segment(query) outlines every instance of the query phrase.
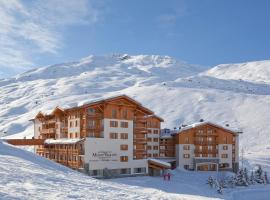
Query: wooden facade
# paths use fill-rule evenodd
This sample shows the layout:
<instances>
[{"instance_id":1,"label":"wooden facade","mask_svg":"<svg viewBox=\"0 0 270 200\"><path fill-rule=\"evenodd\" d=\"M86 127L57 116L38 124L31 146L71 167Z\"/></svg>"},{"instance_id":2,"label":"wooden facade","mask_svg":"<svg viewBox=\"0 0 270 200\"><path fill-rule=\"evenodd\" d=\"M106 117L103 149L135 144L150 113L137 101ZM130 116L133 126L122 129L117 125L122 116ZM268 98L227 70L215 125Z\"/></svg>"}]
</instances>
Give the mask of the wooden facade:
<instances>
[{"instance_id":1,"label":"wooden facade","mask_svg":"<svg viewBox=\"0 0 270 200\"><path fill-rule=\"evenodd\" d=\"M199 160L201 162L209 162L204 165L196 166L196 169L201 170L217 170L216 166L219 165L219 170L224 169L232 169L234 170L238 168L238 153L238 133L228 128L220 126L216 124L208 122L204 122L191 126L183 127L176 136L176 140L175 141L178 146L178 151L183 153L182 155L178 155L182 161L193 159L195 163L194 168L196 164L196 160ZM211 160L214 162L211 165Z\"/></svg>"},{"instance_id":2,"label":"wooden facade","mask_svg":"<svg viewBox=\"0 0 270 200\"><path fill-rule=\"evenodd\" d=\"M35 126L35 139L60 139L64 138L69 139L100 138L104 138L104 119L110 119L111 123L110 126L114 127L115 125L123 127L128 125L124 120L133 120L133 159L143 159L147 158L147 132L148 126L147 119L155 114L152 111L144 107L140 103L125 95L118 96L85 104L84 105L67 109L63 109L57 106L52 113L46 114L39 112L34 120ZM49 144L44 145L40 145L36 147L36 152L40 155L56 161L60 163L76 169L80 168L84 165L83 162L83 149L80 145L74 144L63 144L64 146L60 144L55 145ZM162 119L156 116L157 117L151 118L151 127L155 127L156 129L160 129L160 123Z\"/></svg>"},{"instance_id":3,"label":"wooden facade","mask_svg":"<svg viewBox=\"0 0 270 200\"><path fill-rule=\"evenodd\" d=\"M174 157L176 156L175 152L176 136L172 135L173 136L169 136L161 137L160 140L160 157Z\"/></svg>"}]
</instances>

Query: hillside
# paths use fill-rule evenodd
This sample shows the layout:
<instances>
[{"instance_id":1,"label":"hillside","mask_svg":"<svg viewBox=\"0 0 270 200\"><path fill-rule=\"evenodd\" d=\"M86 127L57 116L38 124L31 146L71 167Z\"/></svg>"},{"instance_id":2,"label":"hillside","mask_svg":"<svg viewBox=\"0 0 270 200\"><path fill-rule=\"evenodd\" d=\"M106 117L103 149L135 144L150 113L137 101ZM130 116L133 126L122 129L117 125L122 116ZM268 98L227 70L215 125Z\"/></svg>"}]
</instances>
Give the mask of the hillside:
<instances>
[{"instance_id":1,"label":"hillside","mask_svg":"<svg viewBox=\"0 0 270 200\"><path fill-rule=\"evenodd\" d=\"M72 170L54 162L38 156L32 153L4 144L0 140L0 199L4 199L8 200L15 199L25 200L32 199L61 199L65 200L70 199L121 199L159 199L186 199L186 195L169 194L164 192L149 188L143 188L117 183L100 181ZM189 199L199 199L194 196L189 195ZM198 198L201 199L210 199L208 198Z\"/></svg>"},{"instance_id":2,"label":"hillside","mask_svg":"<svg viewBox=\"0 0 270 200\"><path fill-rule=\"evenodd\" d=\"M242 199L248 200L255 199L265 200L269 198L270 185L252 185L248 187L228 188L224 190L223 195L218 194L214 188L210 188L206 181L210 175L214 177L217 175L216 172L199 172L175 170L171 172L172 176L171 181L165 181L160 177L141 176L106 180L97 180L86 175L72 170L54 162L38 156L32 153L0 142L0 199L11 200L18 199L22 200L35 199L41 200L46 199L68 200L74 199L78 200L93 199L115 199L119 200L132 199L144 200L142 199L198 200L229 199L227 200ZM226 175L231 175L227 172L219 172L220 179ZM259 160L254 160L257 164Z\"/></svg>"},{"instance_id":3,"label":"hillside","mask_svg":"<svg viewBox=\"0 0 270 200\"><path fill-rule=\"evenodd\" d=\"M0 79L0 136L20 137L33 135L33 128L30 120L40 110L50 111L55 106L69 106L81 104L90 100L107 97L118 94L127 94L153 110L165 120L163 127L171 128L198 121L202 118L211 121L223 124L228 123L232 127L240 128L244 132L241 137L241 144L249 151L265 150L270 148L269 126L270 116L270 76L269 71L270 61L265 61L237 64L219 65L207 71L203 71L200 67L181 62L167 56L139 55L135 56L125 55L111 55L107 56L90 56L77 62L59 64L32 70L10 79Z\"/></svg>"}]
</instances>

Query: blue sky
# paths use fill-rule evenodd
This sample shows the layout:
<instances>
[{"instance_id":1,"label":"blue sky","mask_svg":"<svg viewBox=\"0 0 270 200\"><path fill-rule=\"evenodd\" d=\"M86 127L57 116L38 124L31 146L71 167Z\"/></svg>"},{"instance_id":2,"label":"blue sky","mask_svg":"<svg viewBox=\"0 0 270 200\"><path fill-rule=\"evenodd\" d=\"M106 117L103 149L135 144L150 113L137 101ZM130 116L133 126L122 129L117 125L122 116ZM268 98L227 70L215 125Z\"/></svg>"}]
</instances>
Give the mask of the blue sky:
<instances>
[{"instance_id":1,"label":"blue sky","mask_svg":"<svg viewBox=\"0 0 270 200\"><path fill-rule=\"evenodd\" d=\"M32 0L26 1L11 0L7 1L0 1L0 74L13 75L34 67L76 60L91 54L101 55L115 53L142 54L154 54L167 55L195 64L206 66L212 66L223 63L230 63L270 59L270 1L266 0L134 0L45 0Z\"/></svg>"}]
</instances>

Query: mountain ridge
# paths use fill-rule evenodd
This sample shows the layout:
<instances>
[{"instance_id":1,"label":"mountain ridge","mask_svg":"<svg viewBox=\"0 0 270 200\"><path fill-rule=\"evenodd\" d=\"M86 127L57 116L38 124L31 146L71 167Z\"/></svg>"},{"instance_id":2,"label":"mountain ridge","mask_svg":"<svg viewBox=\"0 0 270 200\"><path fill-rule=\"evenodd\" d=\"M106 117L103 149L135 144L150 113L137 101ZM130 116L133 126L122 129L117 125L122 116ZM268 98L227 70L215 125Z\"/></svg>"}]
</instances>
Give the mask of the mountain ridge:
<instances>
[{"instance_id":1,"label":"mountain ridge","mask_svg":"<svg viewBox=\"0 0 270 200\"><path fill-rule=\"evenodd\" d=\"M172 128L198 121L202 118L211 121L221 124L226 124L243 129L244 133L241 137L241 145L245 144L248 149L255 150L268 148L270 142L268 133L270 116L270 85L268 81L270 61L253 62L238 64L219 65L208 70L176 60L168 56L115 54L104 56L96 56L92 55L74 62L52 65L28 71L13 78L0 80L0 132L0 136L19 137L30 137L34 134L32 124L28 120L33 118L38 111L50 110L57 106L71 106L79 103L97 98L104 98L119 94L126 94L137 100L154 111L165 120L163 127ZM251 71L258 65L255 76ZM245 66L248 71L244 74ZM244 78L239 78L243 74ZM262 77L257 80L256 77Z\"/></svg>"}]
</instances>

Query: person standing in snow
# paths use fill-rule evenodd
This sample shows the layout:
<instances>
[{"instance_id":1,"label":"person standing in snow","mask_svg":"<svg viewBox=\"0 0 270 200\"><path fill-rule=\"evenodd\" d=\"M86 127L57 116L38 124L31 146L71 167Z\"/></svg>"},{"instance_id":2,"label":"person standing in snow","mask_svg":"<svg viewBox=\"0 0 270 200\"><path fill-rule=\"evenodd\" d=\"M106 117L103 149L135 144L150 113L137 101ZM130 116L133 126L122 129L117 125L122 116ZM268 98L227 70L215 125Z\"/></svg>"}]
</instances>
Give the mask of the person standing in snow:
<instances>
[{"instance_id":1,"label":"person standing in snow","mask_svg":"<svg viewBox=\"0 0 270 200\"><path fill-rule=\"evenodd\" d=\"M167 174L168 178L168 181L170 181L171 175L170 173Z\"/></svg>"}]
</instances>

